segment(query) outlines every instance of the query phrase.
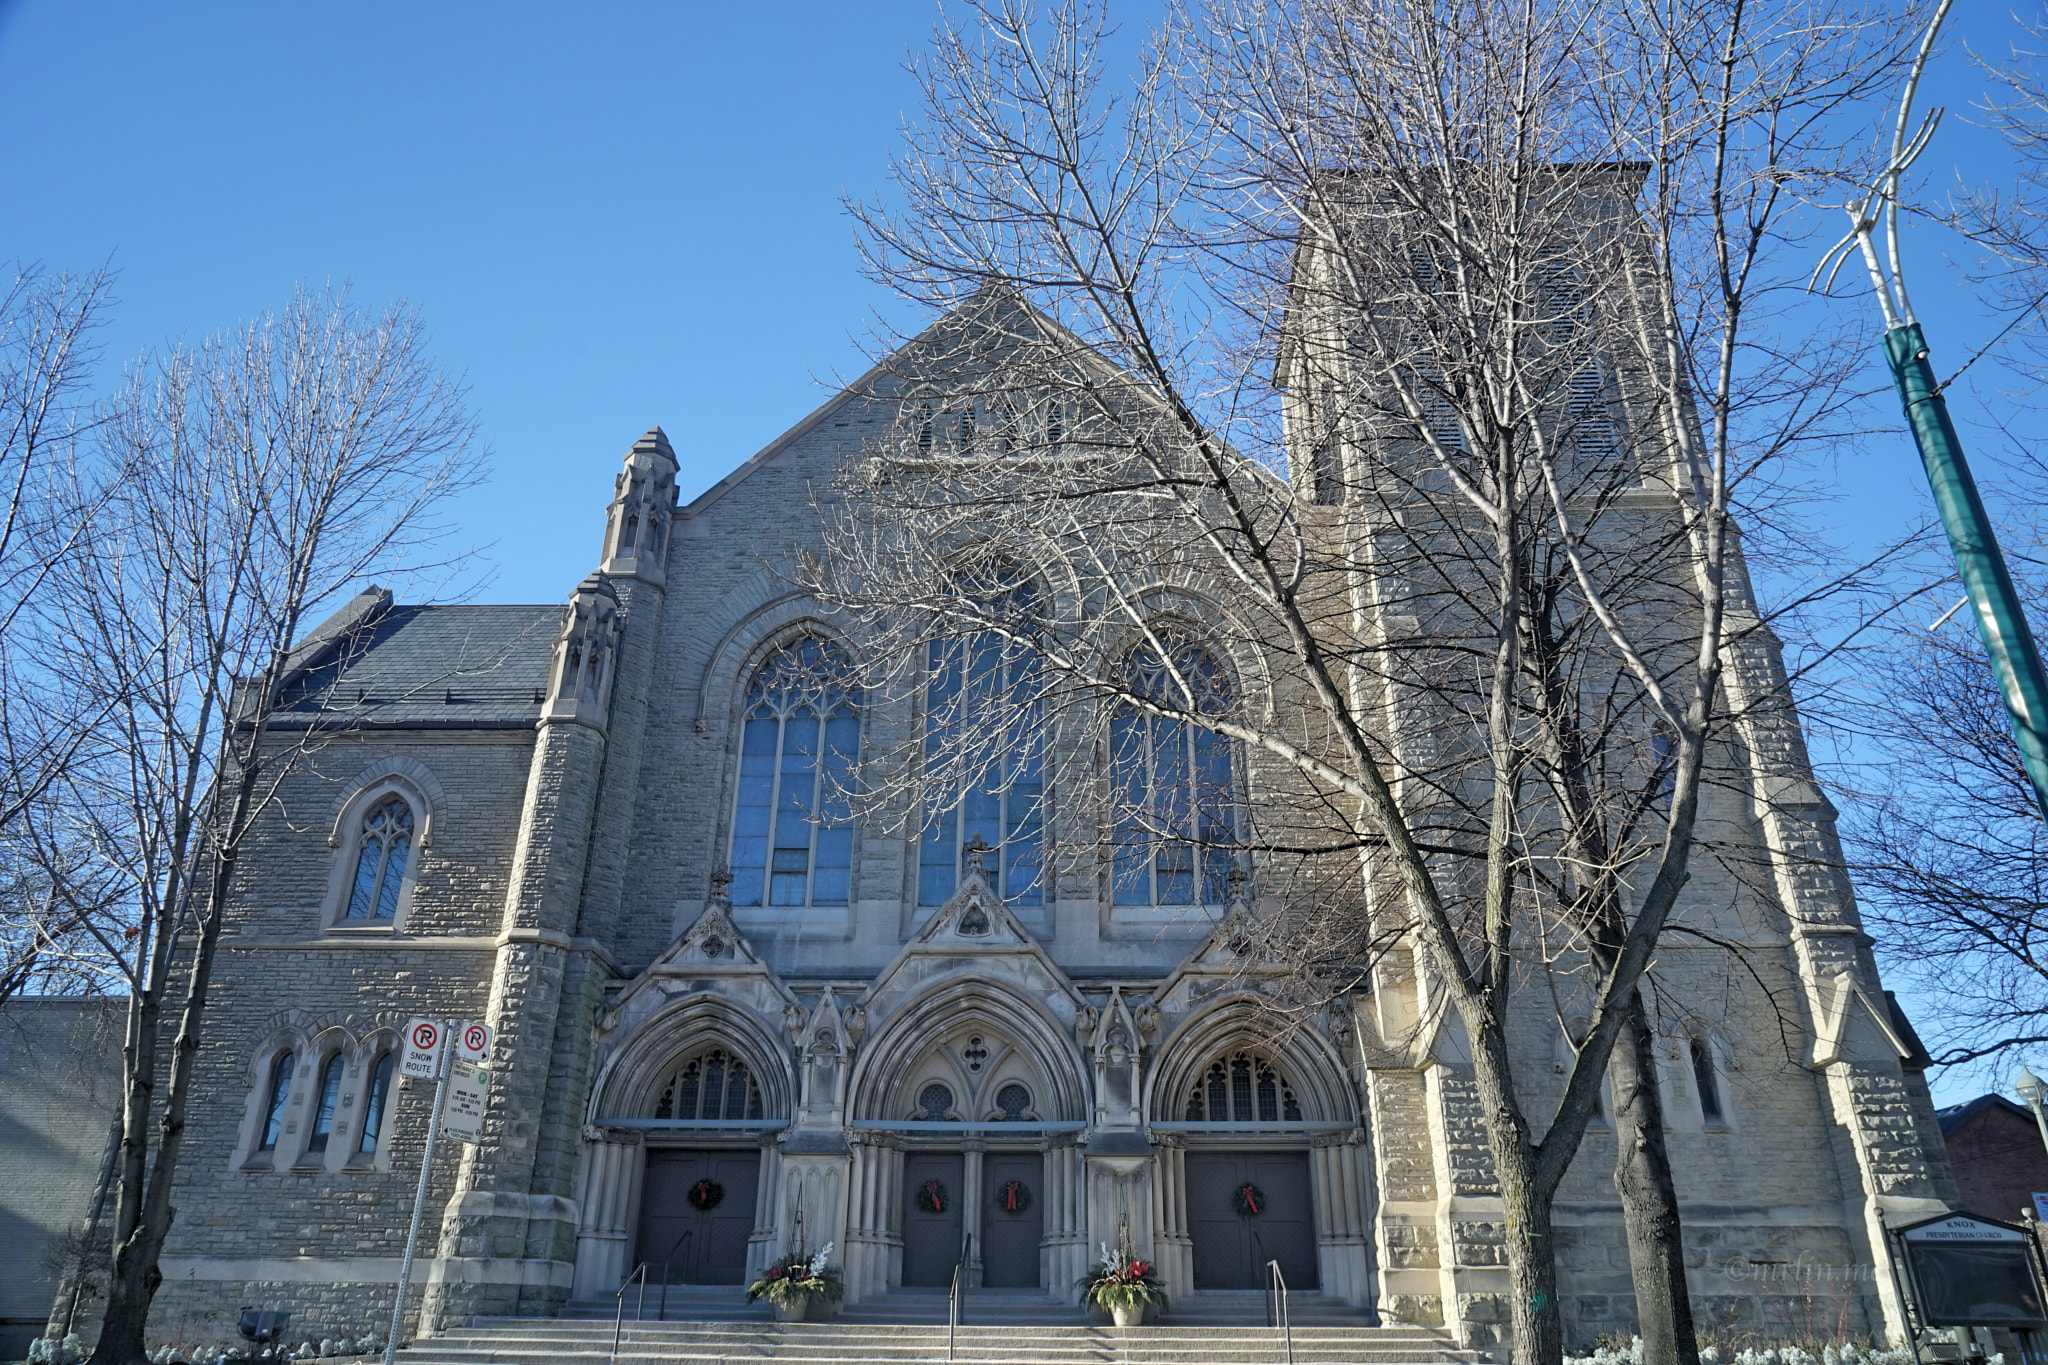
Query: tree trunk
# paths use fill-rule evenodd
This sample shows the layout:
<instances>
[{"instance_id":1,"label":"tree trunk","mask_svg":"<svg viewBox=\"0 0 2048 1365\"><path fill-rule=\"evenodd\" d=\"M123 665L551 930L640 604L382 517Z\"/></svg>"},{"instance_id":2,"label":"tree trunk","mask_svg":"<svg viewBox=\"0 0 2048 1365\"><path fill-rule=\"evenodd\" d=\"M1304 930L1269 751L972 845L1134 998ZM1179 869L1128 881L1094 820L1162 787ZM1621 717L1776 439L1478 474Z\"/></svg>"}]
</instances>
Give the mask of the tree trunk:
<instances>
[{"instance_id":1,"label":"tree trunk","mask_svg":"<svg viewBox=\"0 0 2048 1365\"><path fill-rule=\"evenodd\" d=\"M1505 1242L1510 1277L1509 1328L1513 1337L1507 1345L1514 1365L1558 1365L1562 1358L1562 1327L1558 1302L1555 1248L1550 1199L1539 1197L1526 1161L1498 1162L1498 1184L1503 1205Z\"/></svg>"},{"instance_id":2,"label":"tree trunk","mask_svg":"<svg viewBox=\"0 0 2048 1365\"><path fill-rule=\"evenodd\" d=\"M1623 1030L1610 1060L1617 1152L1613 1179L1621 1199L1645 1365L1700 1365L1687 1284L1680 1216L1666 1143L1652 1034L1641 992L1633 992Z\"/></svg>"}]
</instances>

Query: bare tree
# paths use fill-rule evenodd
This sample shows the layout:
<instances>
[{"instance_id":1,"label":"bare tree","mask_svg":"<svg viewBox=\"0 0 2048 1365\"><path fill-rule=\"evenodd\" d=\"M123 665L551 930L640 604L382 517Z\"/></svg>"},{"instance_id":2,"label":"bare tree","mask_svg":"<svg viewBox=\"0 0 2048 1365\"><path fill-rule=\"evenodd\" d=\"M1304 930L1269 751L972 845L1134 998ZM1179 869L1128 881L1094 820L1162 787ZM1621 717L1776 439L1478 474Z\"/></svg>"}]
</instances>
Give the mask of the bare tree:
<instances>
[{"instance_id":1,"label":"bare tree","mask_svg":"<svg viewBox=\"0 0 2048 1365\"><path fill-rule=\"evenodd\" d=\"M1341 989L1386 957L1463 1036L1504 1204L1515 1359L1554 1362L1561 1352L1551 1205L1612 1064L1623 1104L1619 1167L1642 1310L1655 1359L1691 1357L1682 1261L1638 983L1685 883L1706 786L1748 783L1750 727L1789 723L1788 697L1726 691L1728 657L1763 628L1731 522L1738 489L1765 507L1775 468L1840 423L1846 358L1836 338L1769 327L1776 296L1800 282L1799 211L1841 165L1859 103L1895 55L1896 32L1851 6L1407 4L1353 0L1176 14L1123 99L1106 94L1099 11L990 2L943 26L917 73L926 107L894 169L895 204L856 208L876 276L912 300L957 311L893 353L875 393L902 413L895 437L862 454L823 505L834 524L808 585L854 617L874 642L864 681L926 723L875 749L849 799L920 834L968 790L1014 788L1020 769L1062 791L1068 820L1109 833L1082 853L1106 886L1175 846L1177 875L1221 876L1256 855L1265 938ZM1162 802L1143 765L1164 734L1208 736L1242 758L1252 801L1192 777L1185 800ZM1515 1071L1513 1039L1558 1012L1549 999L1585 1017L1562 1096Z\"/></svg>"},{"instance_id":2,"label":"bare tree","mask_svg":"<svg viewBox=\"0 0 2048 1365\"><path fill-rule=\"evenodd\" d=\"M128 992L105 1316L94 1359L104 1365L139 1365L165 1237L223 910L246 835L318 732L279 738L269 725L287 682L306 666L348 649L374 593L359 593L325 631L308 635L307 624L354 593L367 574L431 569L447 497L476 480L477 442L460 385L430 363L418 315L402 307L366 312L342 295L303 292L285 309L236 331L145 360L104 426L107 464L125 472L82 548L56 575L38 635L76 705L103 717L86 746L58 777L49 817L37 827L45 877ZM123 908L113 920L84 903L112 892Z\"/></svg>"},{"instance_id":3,"label":"bare tree","mask_svg":"<svg viewBox=\"0 0 2048 1365\"><path fill-rule=\"evenodd\" d=\"M0 301L0 887L0 1002L32 983L55 989L78 984L74 961L56 946L75 938L78 925L56 905L16 822L46 796L51 781L74 755L93 719L71 710L33 642L33 605L57 567L75 548L106 495L107 479L79 477L97 415L89 391L98 357L96 333L108 306L112 272L104 268L81 275L52 273L37 264L16 264Z\"/></svg>"}]
</instances>

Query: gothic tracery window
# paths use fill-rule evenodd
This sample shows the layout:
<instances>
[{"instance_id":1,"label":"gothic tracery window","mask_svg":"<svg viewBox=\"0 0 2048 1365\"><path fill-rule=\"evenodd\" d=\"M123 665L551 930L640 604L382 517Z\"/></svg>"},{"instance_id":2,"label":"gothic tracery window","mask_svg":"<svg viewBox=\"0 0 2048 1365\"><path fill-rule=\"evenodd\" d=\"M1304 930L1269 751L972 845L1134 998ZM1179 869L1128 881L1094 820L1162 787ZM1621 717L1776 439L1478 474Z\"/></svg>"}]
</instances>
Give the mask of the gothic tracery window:
<instances>
[{"instance_id":1,"label":"gothic tracery window","mask_svg":"<svg viewBox=\"0 0 2048 1365\"><path fill-rule=\"evenodd\" d=\"M715 1048L687 1060L669 1080L657 1104L654 1117L661 1119L686 1120L757 1119L762 1117L762 1104L758 1085L744 1061L721 1048Z\"/></svg>"},{"instance_id":2,"label":"gothic tracery window","mask_svg":"<svg viewBox=\"0 0 2048 1365\"><path fill-rule=\"evenodd\" d=\"M1215 1060L1188 1093L1185 1118L1189 1122L1267 1122L1300 1121L1303 1114L1289 1082L1268 1060L1254 1053L1242 1050Z\"/></svg>"},{"instance_id":3,"label":"gothic tracery window","mask_svg":"<svg viewBox=\"0 0 2048 1365\"><path fill-rule=\"evenodd\" d=\"M355 867L344 918L353 921L394 920L400 898L413 843L415 819L411 806L402 796L394 794L376 802L365 814L357 832Z\"/></svg>"},{"instance_id":4,"label":"gothic tracery window","mask_svg":"<svg viewBox=\"0 0 2048 1365\"><path fill-rule=\"evenodd\" d=\"M1233 752L1230 740L1197 723L1126 705L1111 720L1111 767L1117 810L1113 875L1115 904L1168 906L1221 905L1228 900L1237 823ZM1195 715L1226 715L1234 699L1225 673L1208 652L1190 641L1168 634L1166 655L1148 643L1133 651L1127 664L1126 683L1132 693L1172 710Z\"/></svg>"},{"instance_id":5,"label":"gothic tracery window","mask_svg":"<svg viewBox=\"0 0 2048 1365\"><path fill-rule=\"evenodd\" d=\"M1001 1087L996 1096L996 1105L1004 1121L1019 1122L1030 1107L1031 1099L1028 1089L1021 1084L1011 1083Z\"/></svg>"},{"instance_id":6,"label":"gothic tracery window","mask_svg":"<svg viewBox=\"0 0 2048 1365\"><path fill-rule=\"evenodd\" d=\"M838 648L817 637L806 637L777 649L759 667L747 693L730 862L730 897L734 906L843 906L848 903L853 835L848 798L858 758L859 734L858 698L848 661Z\"/></svg>"},{"instance_id":7,"label":"gothic tracery window","mask_svg":"<svg viewBox=\"0 0 2048 1365\"><path fill-rule=\"evenodd\" d=\"M925 745L929 799L919 853L919 904L941 905L953 894L968 865L968 847L979 840L984 873L1009 905L1042 905L1044 758L1041 739L1038 668L1029 649L993 629L929 645ZM977 615L1015 631L1029 628L1039 608L1036 588L1006 572L962 587L977 598Z\"/></svg>"}]
</instances>

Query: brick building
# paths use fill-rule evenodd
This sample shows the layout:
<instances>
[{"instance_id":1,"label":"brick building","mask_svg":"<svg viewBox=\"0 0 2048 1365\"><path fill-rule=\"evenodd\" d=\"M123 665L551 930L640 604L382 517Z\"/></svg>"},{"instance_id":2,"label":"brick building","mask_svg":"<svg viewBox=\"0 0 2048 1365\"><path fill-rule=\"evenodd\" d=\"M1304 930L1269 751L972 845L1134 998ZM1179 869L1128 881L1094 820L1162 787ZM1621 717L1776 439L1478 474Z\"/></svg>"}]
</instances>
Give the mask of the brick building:
<instances>
[{"instance_id":1,"label":"brick building","mask_svg":"<svg viewBox=\"0 0 2048 1365\"><path fill-rule=\"evenodd\" d=\"M2034 1209L2033 1194L2048 1191L2048 1149L2030 1110L1994 1092L1937 1112L1961 1207L1985 1216L2016 1223Z\"/></svg>"},{"instance_id":2,"label":"brick building","mask_svg":"<svg viewBox=\"0 0 2048 1365\"><path fill-rule=\"evenodd\" d=\"M1172 883L1165 860L1128 896L1083 856L1044 876L1046 847L1088 845L1056 807L963 809L917 843L816 819L821 766L853 761L871 724L842 664L861 645L792 585L791 558L816 538L811 499L845 459L897 427L901 397L880 371L840 393L699 496L678 506L670 438L653 429L625 454L591 573L561 606L409 606L366 591L310 641L280 725L321 731L252 852L224 945L153 1335L167 1341L224 1333L241 1307L289 1308L295 1338L377 1330L396 1279L426 1121L425 1093L393 1077L394 1048L409 1016L489 1020L498 1035L486 1141L454 1148L435 1172L420 1311L430 1323L484 1313L546 1314L610 1292L642 1260L692 1282L738 1284L783 1251L832 1243L855 1301L945 1281L965 1252L970 1282L1066 1296L1099 1245L1127 1235L1178 1294L1256 1288L1270 1256L1298 1289L1392 1320L1443 1324L1477 1346L1495 1342L1506 1275L1469 1072L1451 1029L1415 1036L1417 977L1397 958L1306 1027L1275 1036L1256 1023L1257 979L1231 948L1231 917L1258 912L1239 879ZM1898 1321L1888 1275L1869 1276L1881 1222L1947 1209L1955 1194L1914 1047L1886 1002L1834 850L1833 823L1790 716L1759 736L1744 785L1709 795L1714 837L1755 851L1761 886L1702 859L1682 915L1715 939L1675 938L1655 967L1663 997L1686 1003L1662 1024L1667 1112L1703 1320L1719 1329L1787 1330L1802 1313L1879 1334ZM1557 1208L1568 1322L1574 1341L1628 1326L1633 1309L1606 1132L1593 1132ZM1777 648L1759 627L1733 648L1732 691L1783 689ZM1557 1025L1536 1001L1517 1062L1533 1078L1553 1072ZM1247 1183L1268 1201L1255 1221L1232 1208ZM593 467L549 495L597 489Z\"/></svg>"}]
</instances>

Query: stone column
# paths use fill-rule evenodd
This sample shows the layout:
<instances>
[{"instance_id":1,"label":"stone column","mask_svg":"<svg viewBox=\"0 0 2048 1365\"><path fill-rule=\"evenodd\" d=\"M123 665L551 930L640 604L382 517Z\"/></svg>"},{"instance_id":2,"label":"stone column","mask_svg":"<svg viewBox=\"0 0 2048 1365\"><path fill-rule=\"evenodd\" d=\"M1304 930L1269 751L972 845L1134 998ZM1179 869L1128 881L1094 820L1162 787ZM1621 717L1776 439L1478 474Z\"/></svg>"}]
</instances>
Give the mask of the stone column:
<instances>
[{"instance_id":1,"label":"stone column","mask_svg":"<svg viewBox=\"0 0 2048 1365\"><path fill-rule=\"evenodd\" d=\"M1311 1170L1316 1203L1316 1225L1322 1293L1350 1304L1365 1306L1371 1302L1368 1268L1365 1207L1358 1173L1362 1149L1354 1133L1317 1133L1311 1140Z\"/></svg>"},{"instance_id":2,"label":"stone column","mask_svg":"<svg viewBox=\"0 0 2048 1365\"><path fill-rule=\"evenodd\" d=\"M985 1143L971 1139L963 1143L962 1230L967 1252L964 1269L966 1287L977 1288L982 1286L984 1221L983 1212Z\"/></svg>"},{"instance_id":3,"label":"stone column","mask_svg":"<svg viewBox=\"0 0 2048 1365\"><path fill-rule=\"evenodd\" d=\"M847 1238L844 1262L848 1303L884 1292L888 1286L891 1248L889 1197L895 1168L900 1169L900 1154L891 1151L887 1139L879 1133L855 1131L848 1135L852 1151L852 1192L849 1202Z\"/></svg>"},{"instance_id":4,"label":"stone column","mask_svg":"<svg viewBox=\"0 0 2048 1365\"><path fill-rule=\"evenodd\" d=\"M1187 1220L1185 1161L1185 1139L1179 1134L1155 1133L1157 1199L1154 1248L1159 1274L1171 1297L1192 1292L1192 1243Z\"/></svg>"},{"instance_id":5,"label":"stone column","mask_svg":"<svg viewBox=\"0 0 2048 1365\"><path fill-rule=\"evenodd\" d=\"M579 1212L573 1298L590 1299L614 1292L628 1271L644 1166L644 1149L639 1132L619 1129L586 1128L582 1131L583 1149L574 1199Z\"/></svg>"},{"instance_id":6,"label":"stone column","mask_svg":"<svg viewBox=\"0 0 2048 1365\"><path fill-rule=\"evenodd\" d=\"M781 1184L781 1149L778 1141L772 1137L764 1140L757 1189L754 1229L748 1241L746 1279L750 1284L777 1258L779 1244L778 1219Z\"/></svg>"}]
</instances>

